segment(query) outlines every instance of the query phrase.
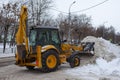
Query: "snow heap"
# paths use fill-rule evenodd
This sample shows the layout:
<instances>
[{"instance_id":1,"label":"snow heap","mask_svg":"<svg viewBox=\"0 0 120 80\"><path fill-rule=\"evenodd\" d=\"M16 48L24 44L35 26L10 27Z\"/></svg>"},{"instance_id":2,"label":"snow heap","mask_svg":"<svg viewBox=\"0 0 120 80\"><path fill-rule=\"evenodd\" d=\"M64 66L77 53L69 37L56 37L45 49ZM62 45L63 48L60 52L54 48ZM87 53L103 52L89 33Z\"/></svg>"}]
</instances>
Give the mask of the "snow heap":
<instances>
[{"instance_id":1,"label":"snow heap","mask_svg":"<svg viewBox=\"0 0 120 80\"><path fill-rule=\"evenodd\" d=\"M70 70L70 69L65 71L65 73L69 74L70 72L70 75L74 75L78 76L81 75L85 76L83 75L89 75L87 76L94 74L92 75L103 76L101 75L108 76L120 76L120 46L118 46L114 44L113 44L109 41L106 40L102 38L97 38L90 36L89 36L85 38L84 37L83 42L95 42L95 54L96 52L95 56L96 58L93 57L96 63L94 64L90 64L90 63L81 67L81 66L74 68Z\"/></svg>"},{"instance_id":2,"label":"snow heap","mask_svg":"<svg viewBox=\"0 0 120 80\"><path fill-rule=\"evenodd\" d=\"M112 61L108 62L102 58L98 58L96 61L96 64L91 64L93 65L88 64L87 66L79 67L74 68L70 70L70 69L65 71L65 73L75 76L77 76L81 75L81 76L93 74L98 76L102 75L107 76L120 76L120 58L113 59Z\"/></svg>"},{"instance_id":3,"label":"snow heap","mask_svg":"<svg viewBox=\"0 0 120 80\"><path fill-rule=\"evenodd\" d=\"M95 54L96 58L101 57L106 60L109 61L117 57L120 57L120 47L116 46L116 45L111 43L111 42L106 40L102 38L97 38L92 36L88 36L81 41L83 42L95 42L94 49L95 47Z\"/></svg>"}]
</instances>

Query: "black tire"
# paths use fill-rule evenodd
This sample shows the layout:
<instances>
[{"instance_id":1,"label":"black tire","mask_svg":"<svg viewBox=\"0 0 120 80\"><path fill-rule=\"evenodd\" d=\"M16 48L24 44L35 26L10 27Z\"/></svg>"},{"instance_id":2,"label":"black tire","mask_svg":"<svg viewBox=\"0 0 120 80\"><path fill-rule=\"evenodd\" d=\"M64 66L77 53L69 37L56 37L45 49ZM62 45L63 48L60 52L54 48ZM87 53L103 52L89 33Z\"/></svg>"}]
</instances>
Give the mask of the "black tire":
<instances>
[{"instance_id":1,"label":"black tire","mask_svg":"<svg viewBox=\"0 0 120 80\"><path fill-rule=\"evenodd\" d=\"M72 68L76 67L80 65L80 57L77 55L70 57L69 62L71 68Z\"/></svg>"},{"instance_id":2,"label":"black tire","mask_svg":"<svg viewBox=\"0 0 120 80\"><path fill-rule=\"evenodd\" d=\"M59 57L58 53L54 50L48 50L48 51L42 54L42 67L41 71L44 72L51 72L57 70L59 65ZM53 64L53 65L52 66L52 64Z\"/></svg>"},{"instance_id":3,"label":"black tire","mask_svg":"<svg viewBox=\"0 0 120 80\"><path fill-rule=\"evenodd\" d=\"M34 66L27 66L25 67L29 70L34 70Z\"/></svg>"}]
</instances>

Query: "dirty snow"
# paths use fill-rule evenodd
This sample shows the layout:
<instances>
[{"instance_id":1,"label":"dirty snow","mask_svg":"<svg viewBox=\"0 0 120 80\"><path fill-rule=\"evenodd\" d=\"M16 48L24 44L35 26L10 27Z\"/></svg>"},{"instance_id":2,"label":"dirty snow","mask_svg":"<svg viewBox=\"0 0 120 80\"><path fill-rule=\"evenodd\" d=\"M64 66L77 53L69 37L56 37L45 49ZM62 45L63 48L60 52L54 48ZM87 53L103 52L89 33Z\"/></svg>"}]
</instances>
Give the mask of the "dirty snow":
<instances>
[{"instance_id":1,"label":"dirty snow","mask_svg":"<svg viewBox=\"0 0 120 80\"><path fill-rule=\"evenodd\" d=\"M84 40L83 38L83 42L95 42L95 53L96 53L93 59L94 62L95 60L95 64L88 64L82 67L78 67L70 70L65 70L66 75L67 74L74 75L88 75L93 74L99 76L103 75L106 76L104 75L109 76L119 76L120 78L120 47L102 38L97 38L90 36L86 37Z\"/></svg>"},{"instance_id":2,"label":"dirty snow","mask_svg":"<svg viewBox=\"0 0 120 80\"><path fill-rule=\"evenodd\" d=\"M98 38L91 36L89 36L85 38L84 37L83 42L95 42L95 47L94 45L95 50L95 54L96 58L102 57L103 58L108 61L109 61L117 57L120 57L120 47L116 46L116 45L111 43L111 42L106 40L102 38Z\"/></svg>"}]
</instances>

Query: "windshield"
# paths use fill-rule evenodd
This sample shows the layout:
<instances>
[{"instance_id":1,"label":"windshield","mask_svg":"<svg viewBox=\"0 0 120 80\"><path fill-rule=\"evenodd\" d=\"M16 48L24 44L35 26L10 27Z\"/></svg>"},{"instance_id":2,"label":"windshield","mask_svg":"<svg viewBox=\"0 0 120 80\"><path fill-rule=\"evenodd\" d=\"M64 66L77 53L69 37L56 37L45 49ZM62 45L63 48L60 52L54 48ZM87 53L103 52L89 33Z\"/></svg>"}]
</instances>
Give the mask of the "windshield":
<instances>
[{"instance_id":1,"label":"windshield","mask_svg":"<svg viewBox=\"0 0 120 80\"><path fill-rule=\"evenodd\" d=\"M36 38L37 32L36 30L31 30L29 39L30 43L31 46L35 46L36 42Z\"/></svg>"}]
</instances>

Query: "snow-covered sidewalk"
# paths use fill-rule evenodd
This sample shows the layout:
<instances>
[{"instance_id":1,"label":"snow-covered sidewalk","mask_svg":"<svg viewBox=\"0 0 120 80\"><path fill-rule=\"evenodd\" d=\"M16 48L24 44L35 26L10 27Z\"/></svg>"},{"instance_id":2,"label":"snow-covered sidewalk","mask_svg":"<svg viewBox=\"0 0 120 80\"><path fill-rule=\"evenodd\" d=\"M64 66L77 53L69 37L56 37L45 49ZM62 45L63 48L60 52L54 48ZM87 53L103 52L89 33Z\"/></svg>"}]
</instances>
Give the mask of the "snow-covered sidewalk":
<instances>
[{"instance_id":1,"label":"snow-covered sidewalk","mask_svg":"<svg viewBox=\"0 0 120 80\"><path fill-rule=\"evenodd\" d=\"M12 57L16 55L14 53L10 53L6 54L7 53L3 53L1 54L0 52L0 58L8 57Z\"/></svg>"},{"instance_id":2,"label":"snow-covered sidewalk","mask_svg":"<svg viewBox=\"0 0 120 80\"><path fill-rule=\"evenodd\" d=\"M15 47L11 47L7 44L6 46L5 53L3 53L3 45L4 44L0 43L0 58L11 57L15 56Z\"/></svg>"}]
</instances>

